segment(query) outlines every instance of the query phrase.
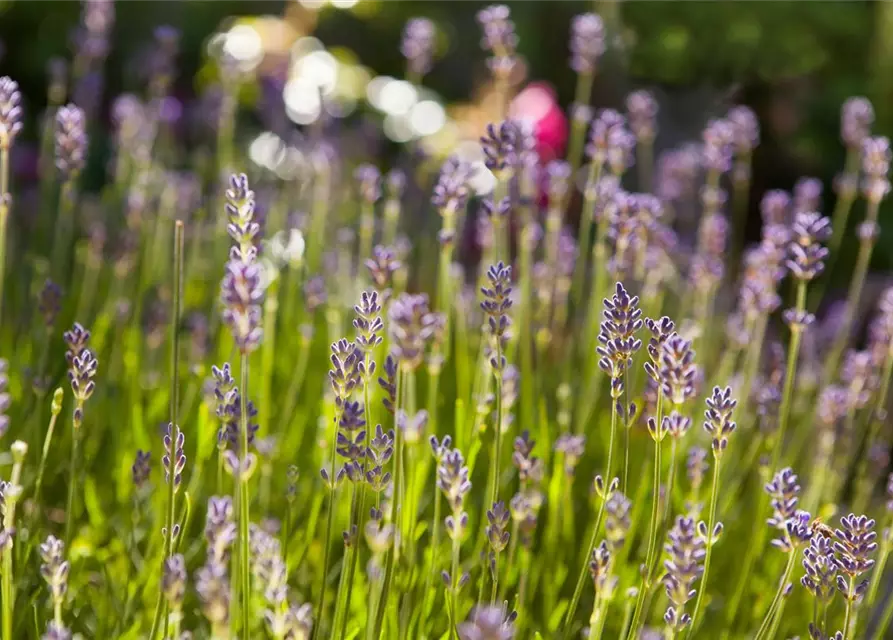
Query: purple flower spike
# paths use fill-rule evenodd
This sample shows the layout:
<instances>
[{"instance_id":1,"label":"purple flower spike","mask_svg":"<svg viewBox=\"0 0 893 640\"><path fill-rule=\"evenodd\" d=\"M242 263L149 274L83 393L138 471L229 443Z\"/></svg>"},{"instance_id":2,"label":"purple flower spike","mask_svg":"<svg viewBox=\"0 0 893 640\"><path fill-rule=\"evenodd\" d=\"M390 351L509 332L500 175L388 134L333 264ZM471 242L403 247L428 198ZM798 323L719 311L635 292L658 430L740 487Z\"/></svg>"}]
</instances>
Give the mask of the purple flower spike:
<instances>
[{"instance_id":1,"label":"purple flower spike","mask_svg":"<svg viewBox=\"0 0 893 640\"><path fill-rule=\"evenodd\" d=\"M9 150L22 127L21 95L17 83L7 76L2 76L0 80L0 149Z\"/></svg>"},{"instance_id":2,"label":"purple flower spike","mask_svg":"<svg viewBox=\"0 0 893 640\"><path fill-rule=\"evenodd\" d=\"M63 178L67 180L77 176L84 167L86 160L87 140L85 115L83 110L72 104L60 108L56 115L55 144L55 158L56 166Z\"/></svg>"},{"instance_id":3,"label":"purple flower spike","mask_svg":"<svg viewBox=\"0 0 893 640\"><path fill-rule=\"evenodd\" d=\"M436 33L434 23L426 18L412 18L406 23L403 33L403 37L400 49L402 54L406 58L408 67L411 72L419 76L425 75L431 69L433 50L434 52Z\"/></svg>"},{"instance_id":4,"label":"purple flower spike","mask_svg":"<svg viewBox=\"0 0 893 640\"><path fill-rule=\"evenodd\" d=\"M571 54L570 66L576 73L590 75L594 73L598 61L605 51L605 36L603 20L595 13L586 13L573 17L571 24L571 33L569 46Z\"/></svg>"},{"instance_id":5,"label":"purple flower spike","mask_svg":"<svg viewBox=\"0 0 893 640\"><path fill-rule=\"evenodd\" d=\"M820 244L831 236L831 227L830 220L814 212L803 212L796 215L791 230L792 239L789 245L789 259L785 262L795 279L808 282L822 273L824 269L824 260L828 254L828 249Z\"/></svg>"},{"instance_id":6,"label":"purple flower spike","mask_svg":"<svg viewBox=\"0 0 893 640\"><path fill-rule=\"evenodd\" d=\"M731 388L726 386L724 390L717 386L713 388L713 393L706 401L708 408L705 414L704 428L712 438L712 449L715 457L720 457L726 448L728 441L728 436L735 431L737 424L731 420L732 413L738 402L731 397Z\"/></svg>"},{"instance_id":7,"label":"purple flower spike","mask_svg":"<svg viewBox=\"0 0 893 640\"><path fill-rule=\"evenodd\" d=\"M841 137L847 148L859 150L863 142L870 134L872 125L875 118L873 106L867 98L861 97L850 97L843 105L841 111Z\"/></svg>"},{"instance_id":8,"label":"purple flower spike","mask_svg":"<svg viewBox=\"0 0 893 640\"><path fill-rule=\"evenodd\" d=\"M604 319L601 325L597 340L602 344L595 350L600 357L599 366L615 380L619 380L623 372L630 366L634 353L638 351L642 343L634 334L643 327L642 313L638 306L639 302L638 296L630 296L622 284L617 282L615 292L611 299L604 299ZM612 393L616 399L622 391L622 385L613 385Z\"/></svg>"}]
</instances>

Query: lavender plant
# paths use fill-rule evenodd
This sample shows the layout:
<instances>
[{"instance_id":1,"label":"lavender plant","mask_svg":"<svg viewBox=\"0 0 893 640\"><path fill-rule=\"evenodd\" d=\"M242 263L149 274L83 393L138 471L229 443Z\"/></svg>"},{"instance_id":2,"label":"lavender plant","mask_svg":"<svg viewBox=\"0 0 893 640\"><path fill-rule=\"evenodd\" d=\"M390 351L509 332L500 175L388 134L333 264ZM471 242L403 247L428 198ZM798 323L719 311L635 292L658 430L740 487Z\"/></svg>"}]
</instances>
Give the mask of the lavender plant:
<instances>
[{"instance_id":1,"label":"lavender plant","mask_svg":"<svg viewBox=\"0 0 893 640\"><path fill-rule=\"evenodd\" d=\"M431 147L423 134L400 150L394 168L349 137L357 133L347 120L293 131L286 118L300 118L289 92L320 70L296 60L283 95L267 91L269 65L246 66L223 33L211 64L221 83L196 111L211 130L182 140L173 115L180 39L171 28L154 31L145 91L113 99L110 135L104 135L97 100L115 23L110 2L86 1L71 68L73 104L65 104L69 79L53 65L36 185L9 160L37 120L13 79L0 79L0 438L8 438L0 461L0 636L12 638L408 639L683 638L885 638L893 620L888 559L893 548L893 477L890 473L889 388L893 374L893 288L875 297L871 269L889 186L890 143L875 132L872 104L856 97L842 107L841 135L846 158L829 217L823 214L822 182L804 177L789 191L756 192L752 163L759 156L760 121L746 104L707 124L701 140L664 150L661 93L639 88L625 99L625 112L593 102L606 53L622 40L607 18L583 13L570 26L569 63L577 78L566 159L544 156L538 130L519 115L514 101L524 50L506 5L480 11L493 109L448 150ZM442 53L440 24L418 17L407 24L400 44L407 80L392 80L423 111L432 94L422 85ZM112 146L107 180L94 179L87 161L106 138ZM849 217L863 212L854 264L842 259ZM328 118L338 118L340 92L323 85L313 94ZM760 209L760 235L748 246L745 219L750 208ZM828 277L832 267L851 276L841 295ZM706 405L704 429L692 429L694 407ZM246 97L265 96L256 119Z\"/></svg>"}]
</instances>

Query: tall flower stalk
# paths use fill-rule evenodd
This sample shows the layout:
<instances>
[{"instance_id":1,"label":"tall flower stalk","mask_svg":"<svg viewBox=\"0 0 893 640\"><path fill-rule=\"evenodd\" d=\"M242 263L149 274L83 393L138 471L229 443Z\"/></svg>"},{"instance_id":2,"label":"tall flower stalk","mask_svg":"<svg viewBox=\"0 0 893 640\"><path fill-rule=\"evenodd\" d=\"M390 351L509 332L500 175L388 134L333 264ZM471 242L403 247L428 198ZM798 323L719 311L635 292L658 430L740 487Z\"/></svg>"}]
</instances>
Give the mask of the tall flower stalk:
<instances>
[{"instance_id":1,"label":"tall flower stalk","mask_svg":"<svg viewBox=\"0 0 893 640\"><path fill-rule=\"evenodd\" d=\"M865 137L862 146L862 169L865 176L862 185L862 190L867 204L865 220L857 226L857 230L860 246L847 294L846 305L843 319L825 366L825 379L829 380L837 367L851 333L874 248L880 233L880 228L877 221L880 204L890 191L890 183L888 177L890 171L891 153L889 140L885 137Z\"/></svg>"},{"instance_id":2,"label":"tall flower stalk","mask_svg":"<svg viewBox=\"0 0 893 640\"><path fill-rule=\"evenodd\" d=\"M0 312L2 312L2 298L6 259L7 231L8 220L12 202L12 197L9 189L10 163L10 150L15 139L22 127L21 95L17 83L8 77L0 77Z\"/></svg>"},{"instance_id":3,"label":"tall flower stalk","mask_svg":"<svg viewBox=\"0 0 893 640\"><path fill-rule=\"evenodd\" d=\"M728 437L736 430L736 423L731 420L732 412L737 404L736 400L731 397L731 389L715 387L712 396L706 400L708 409L705 413L706 420L704 424L705 431L712 437L711 448L714 460L708 521L705 525L702 520L698 525L698 534L704 541L706 549L701 587L697 597L691 621L690 634L697 623L704 594L707 586L713 547L722 531L722 524L716 522L716 506L718 498L721 460L728 444Z\"/></svg>"},{"instance_id":4,"label":"tall flower stalk","mask_svg":"<svg viewBox=\"0 0 893 640\"><path fill-rule=\"evenodd\" d=\"M68 366L68 375L75 401L75 405L72 416L72 429L69 486L66 514L65 539L70 544L74 519L75 498L76 488L79 484L77 480L78 470L78 450L85 404L92 394L95 388L94 378L98 368L98 362L92 351L86 347L91 333L76 323L71 330L63 335L68 348L65 355Z\"/></svg>"},{"instance_id":5,"label":"tall flower stalk","mask_svg":"<svg viewBox=\"0 0 893 640\"><path fill-rule=\"evenodd\" d=\"M249 482L256 466L256 457L249 450L249 404L248 400L249 354L258 348L262 339L261 314L264 292L264 287L260 264L257 260L256 238L261 229L254 220L255 198L245 175L232 175L226 194L225 212L229 220L227 231L236 244L231 249L221 285L222 319L229 327L240 356L240 380L239 391L241 395L237 452L226 451L225 461L228 471L232 474L237 492L239 535L238 541L239 557L239 592L241 596L241 617L243 634L248 637L252 622L251 609L251 580L249 544L250 504Z\"/></svg>"},{"instance_id":6,"label":"tall flower stalk","mask_svg":"<svg viewBox=\"0 0 893 640\"><path fill-rule=\"evenodd\" d=\"M185 435L179 428L180 394L179 365L179 331L182 306L184 268L184 226L182 221L177 220L174 229L174 241L173 296L171 322L171 359L170 420L164 438L165 453L162 460L167 488L167 499L165 513L165 523L162 533L164 540L164 552L162 562L162 577L161 584L164 585L166 575L170 578L171 572L181 573L180 566L175 567L169 566L173 560L176 539L179 534L179 526L176 522L176 498L182 482L182 475L186 462L184 451ZM182 595L175 599L163 586L159 591L150 639L155 640L163 607L166 597L168 606L168 611L164 622L163 637L168 637L172 613L176 619L180 613L171 610L172 600L182 602ZM183 590L175 585L169 585L170 589Z\"/></svg>"}]
</instances>

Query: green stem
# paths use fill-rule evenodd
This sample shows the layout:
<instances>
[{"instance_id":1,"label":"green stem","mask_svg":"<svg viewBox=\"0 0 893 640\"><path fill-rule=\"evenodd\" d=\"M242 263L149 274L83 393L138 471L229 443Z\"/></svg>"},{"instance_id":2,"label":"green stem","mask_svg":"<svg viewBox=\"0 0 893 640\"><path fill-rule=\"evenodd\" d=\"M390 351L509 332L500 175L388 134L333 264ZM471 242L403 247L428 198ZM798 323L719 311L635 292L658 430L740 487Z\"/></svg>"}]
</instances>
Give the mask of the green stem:
<instances>
[{"instance_id":1,"label":"green stem","mask_svg":"<svg viewBox=\"0 0 893 640\"><path fill-rule=\"evenodd\" d=\"M853 577L850 577L848 583L848 592L845 596L845 613L843 629L843 640L847 640L850 629L849 629L852 612L854 597L853 598L854 590L854 581Z\"/></svg>"},{"instance_id":2,"label":"green stem","mask_svg":"<svg viewBox=\"0 0 893 640\"><path fill-rule=\"evenodd\" d=\"M594 548L601 525L608 496L600 496L601 504L594 524L587 549L571 601L566 614L562 637L566 639L570 637L574 614L579 603L588 571L588 562ZM608 491L612 482L611 475L611 469L614 440L616 431L617 413L616 402L612 402L611 431L605 483L605 490Z\"/></svg>"},{"instance_id":3,"label":"green stem","mask_svg":"<svg viewBox=\"0 0 893 640\"><path fill-rule=\"evenodd\" d=\"M69 482L69 486L66 513L65 538L65 546L70 549L73 521L73 512L75 504L75 489L78 483L77 477L78 448L80 425L76 417L73 416L72 425L72 442L70 459ZM77 400L77 407L74 415L82 415L83 407L83 401Z\"/></svg>"},{"instance_id":4,"label":"green stem","mask_svg":"<svg viewBox=\"0 0 893 640\"><path fill-rule=\"evenodd\" d=\"M784 439L788 424L793 393L793 389L796 378L796 371L802 332L802 327L792 327L792 333L787 356L787 361L783 392L779 413L779 424L770 469L772 473L778 466L784 446ZM806 298L806 281L799 280L797 286L797 297L796 308L798 312L805 310Z\"/></svg>"},{"instance_id":5,"label":"green stem","mask_svg":"<svg viewBox=\"0 0 893 640\"><path fill-rule=\"evenodd\" d=\"M401 408L403 388L403 368L401 364L397 370L396 393L396 405L394 409L395 443L394 466L395 466L391 504L391 521L395 528L394 541L388 554L381 595L375 613L376 620L374 638L381 638L385 612L387 611L391 585L393 578L395 557L398 552L397 542L402 536L400 529L401 516L399 500L402 481L402 455L403 441L401 437L401 430L396 424L396 417Z\"/></svg>"},{"instance_id":6,"label":"green stem","mask_svg":"<svg viewBox=\"0 0 893 640\"><path fill-rule=\"evenodd\" d=\"M793 550L788 553L788 558L786 566L777 590L768 610L759 628L754 640L761 640L766 632L768 632L783 597L784 590L789 580L797 555Z\"/></svg>"},{"instance_id":7,"label":"green stem","mask_svg":"<svg viewBox=\"0 0 893 640\"><path fill-rule=\"evenodd\" d=\"M43 480L46 463L56 423L58 416L61 411L64 393L61 387L54 392L51 409L51 416L45 437L34 490L34 499L36 503L40 504L40 496Z\"/></svg>"},{"instance_id":8,"label":"green stem","mask_svg":"<svg viewBox=\"0 0 893 640\"><path fill-rule=\"evenodd\" d=\"M314 625L313 638L317 638L321 627L324 614L326 598L326 585L329 568L331 540L331 534L333 527L336 508L336 483L337 473L335 468L337 463L336 452L336 444L338 429L338 424L340 417L336 410L332 438L330 443L331 453L330 476L328 480L330 485L329 496L329 506L326 529L323 542L324 546L324 556L321 589L318 604L316 608L316 624Z\"/></svg>"},{"instance_id":9,"label":"green stem","mask_svg":"<svg viewBox=\"0 0 893 640\"><path fill-rule=\"evenodd\" d=\"M824 380L831 380L836 372L842 355L850 336L864 285L874 247L876 242L873 238L860 241L860 247L849 288L844 313L844 317L827 360L824 372ZM879 202L869 202L867 206L866 223L876 223L878 214Z\"/></svg>"},{"instance_id":10,"label":"green stem","mask_svg":"<svg viewBox=\"0 0 893 640\"><path fill-rule=\"evenodd\" d=\"M499 489L499 485L501 477L501 450L503 411L502 392L502 374L501 363L502 351L499 337L496 337L496 362L499 368L494 371L495 386L496 418L494 437L493 483L490 504L494 504L498 499Z\"/></svg>"},{"instance_id":11,"label":"green stem","mask_svg":"<svg viewBox=\"0 0 893 640\"><path fill-rule=\"evenodd\" d=\"M878 593L879 586L883 579L884 570L887 562L890 551L890 540L893 532L885 532L881 537L880 549L878 554L878 558L873 571L865 606L868 611L873 611L873 607ZM893 522L889 524L893 527Z\"/></svg>"},{"instance_id":12,"label":"green stem","mask_svg":"<svg viewBox=\"0 0 893 640\"><path fill-rule=\"evenodd\" d=\"M242 353L240 365L241 411L240 421L241 455L239 474L240 503L239 516L240 558L242 619L243 637L250 638L251 620L251 600L249 548L250 500L248 475L242 467L245 463L249 452L248 435L248 387L249 359L247 353Z\"/></svg>"},{"instance_id":13,"label":"green stem","mask_svg":"<svg viewBox=\"0 0 893 640\"><path fill-rule=\"evenodd\" d=\"M2 320L2 315L3 289L5 272L7 235L7 227L9 215L9 209L11 196L8 192L9 170L9 149L5 145L0 151L0 320Z\"/></svg>"},{"instance_id":14,"label":"green stem","mask_svg":"<svg viewBox=\"0 0 893 640\"><path fill-rule=\"evenodd\" d=\"M713 540L720 473L720 468L721 456L714 455L714 465L707 533L710 538L707 545L703 572L694 610L689 628L690 632L696 625L703 601L703 596L707 589L707 584L712 554L712 550L715 540Z\"/></svg>"},{"instance_id":15,"label":"green stem","mask_svg":"<svg viewBox=\"0 0 893 640\"><path fill-rule=\"evenodd\" d=\"M2 559L2 595L3 599L2 632L3 640L12 640L13 634L13 614L15 603L15 587L13 557L13 539L4 545ZM20 490L21 473L24 457L27 452L27 447L22 442L18 441L13 444L13 455L14 461L9 486L16 491ZM18 496L14 491L9 491L6 495L3 519L3 526L6 531L15 533L15 513ZM21 444L25 450L20 453L15 453L16 447Z\"/></svg>"},{"instance_id":16,"label":"green stem","mask_svg":"<svg viewBox=\"0 0 893 640\"><path fill-rule=\"evenodd\" d=\"M879 622L873 634L872 640L880 640L886 636L886 632L893 618L893 593L888 598Z\"/></svg>"}]
</instances>

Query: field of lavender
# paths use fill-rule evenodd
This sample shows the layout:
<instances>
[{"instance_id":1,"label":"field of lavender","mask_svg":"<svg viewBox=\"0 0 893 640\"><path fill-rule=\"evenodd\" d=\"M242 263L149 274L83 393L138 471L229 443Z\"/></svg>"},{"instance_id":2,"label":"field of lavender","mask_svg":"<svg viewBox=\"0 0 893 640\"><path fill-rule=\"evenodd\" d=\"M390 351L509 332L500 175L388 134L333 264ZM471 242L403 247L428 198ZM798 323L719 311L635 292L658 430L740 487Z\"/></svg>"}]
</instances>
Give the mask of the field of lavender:
<instances>
[{"instance_id":1,"label":"field of lavender","mask_svg":"<svg viewBox=\"0 0 893 640\"><path fill-rule=\"evenodd\" d=\"M477 15L499 118L477 134L478 162L460 154L437 160L410 139L407 168L381 168L382 158L334 145L313 125L281 155L294 159L287 176L255 161L238 129L241 90L253 81L225 46L218 53L213 145L196 148L177 139L164 117L178 50L175 30L156 29L151 81L142 94L114 98L111 159L101 186L87 185L86 166L103 123L92 106L68 101L69 86L100 68L107 56L114 4L87 0L71 69L53 67L46 114L30 114L14 78L0 77L0 461L0 640L247 638L301 639L743 639L880 640L893 634L892 576L884 573L893 542L893 483L888 393L893 371L893 287L867 306L866 282L889 184L890 141L873 133L873 105L858 96L841 105L840 133L847 159L828 199L818 179L803 178L793 190L752 194L750 170L761 132L754 112L742 105L707 123L702 139L655 156L657 102L646 90L629 94L625 113L588 104L608 36L600 16L583 13L570 24L570 66L579 78L565 160L542 160L536 130L512 109L519 46L508 7L493 5ZM413 19L404 31L405 86L421 86L435 61L437 30L427 19ZM36 186L30 198L11 176L11 155L28 117L43 123ZM759 199L761 234L755 245L744 243L750 200ZM850 279L843 304L827 305L831 270ZM429 234L404 204L413 197L440 230ZM837 259L850 236L859 249L855 261Z\"/></svg>"}]
</instances>

